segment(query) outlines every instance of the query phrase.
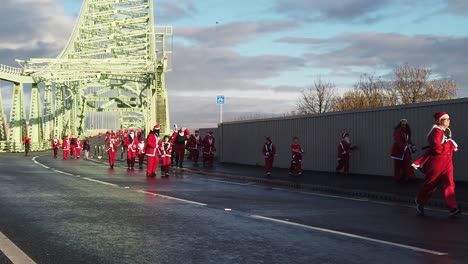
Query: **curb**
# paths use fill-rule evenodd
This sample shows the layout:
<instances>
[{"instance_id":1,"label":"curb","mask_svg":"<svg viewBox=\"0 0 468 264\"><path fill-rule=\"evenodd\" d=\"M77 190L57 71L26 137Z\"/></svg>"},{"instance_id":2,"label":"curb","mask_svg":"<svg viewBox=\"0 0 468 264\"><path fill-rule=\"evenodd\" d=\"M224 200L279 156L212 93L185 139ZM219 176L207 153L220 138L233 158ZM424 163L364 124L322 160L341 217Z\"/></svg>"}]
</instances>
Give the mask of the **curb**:
<instances>
[{"instance_id":1,"label":"curb","mask_svg":"<svg viewBox=\"0 0 468 264\"><path fill-rule=\"evenodd\" d=\"M170 168L173 170L181 172L187 172L199 175L208 176L221 177L231 179L254 182L259 183L286 187L290 188L307 190L317 192L337 195L342 196L364 198L372 200L410 204L414 205L414 196L408 196L382 192L374 192L366 190L354 189L349 189L325 185L309 184L302 184L297 182L275 179L229 174L223 173L200 171L183 168ZM446 209L445 201L440 199L430 199L427 205L428 206ZM460 208L468 208L468 203L458 202Z\"/></svg>"}]
</instances>

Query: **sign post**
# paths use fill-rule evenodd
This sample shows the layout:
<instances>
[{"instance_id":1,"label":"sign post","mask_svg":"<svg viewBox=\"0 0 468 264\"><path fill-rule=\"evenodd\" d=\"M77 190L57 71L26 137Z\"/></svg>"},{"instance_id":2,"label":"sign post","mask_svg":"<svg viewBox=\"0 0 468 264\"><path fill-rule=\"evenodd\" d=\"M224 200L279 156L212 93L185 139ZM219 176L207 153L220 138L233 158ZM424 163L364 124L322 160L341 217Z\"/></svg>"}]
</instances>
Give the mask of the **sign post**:
<instances>
[{"instance_id":1,"label":"sign post","mask_svg":"<svg viewBox=\"0 0 468 264\"><path fill-rule=\"evenodd\" d=\"M218 95L217 98L217 103L220 107L220 116L219 120L220 119L219 123L222 123L222 106L223 106L225 102L225 98L224 95Z\"/></svg>"}]
</instances>

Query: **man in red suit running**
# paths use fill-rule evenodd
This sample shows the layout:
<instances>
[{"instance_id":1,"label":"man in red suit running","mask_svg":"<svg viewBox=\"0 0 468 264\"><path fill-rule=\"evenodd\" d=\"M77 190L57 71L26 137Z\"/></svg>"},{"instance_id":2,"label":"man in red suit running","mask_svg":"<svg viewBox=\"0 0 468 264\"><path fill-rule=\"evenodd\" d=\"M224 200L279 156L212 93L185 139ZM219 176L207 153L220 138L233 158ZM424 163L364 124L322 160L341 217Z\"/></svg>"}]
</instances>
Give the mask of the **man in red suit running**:
<instances>
[{"instance_id":1,"label":"man in red suit running","mask_svg":"<svg viewBox=\"0 0 468 264\"><path fill-rule=\"evenodd\" d=\"M267 137L264 146L263 144L262 152L265 159L265 163L266 177L271 177L271 173L272 167L274 161L274 157L276 154L276 147L272 142L271 138L269 137Z\"/></svg>"},{"instance_id":2,"label":"man in red suit running","mask_svg":"<svg viewBox=\"0 0 468 264\"><path fill-rule=\"evenodd\" d=\"M450 123L449 115L445 112L439 112L433 115L436 123L432 128L427 137L430 149L419 159L415 163L415 167L421 167L426 175L426 178L415 200L418 211L420 215L424 215L424 207L439 185L442 187L445 201L450 213L450 216L454 216L462 213L461 209L457 205L455 193L454 172L452 157L454 152L458 150L458 146L449 134L449 136L445 135L445 131L448 130Z\"/></svg>"},{"instance_id":3,"label":"man in red suit running","mask_svg":"<svg viewBox=\"0 0 468 264\"><path fill-rule=\"evenodd\" d=\"M157 123L149 133L147 137L146 147L147 165L147 169L146 176L149 177L156 177L156 171L159 161L159 150L161 143L159 139L160 127L159 123L158 125Z\"/></svg>"}]
</instances>

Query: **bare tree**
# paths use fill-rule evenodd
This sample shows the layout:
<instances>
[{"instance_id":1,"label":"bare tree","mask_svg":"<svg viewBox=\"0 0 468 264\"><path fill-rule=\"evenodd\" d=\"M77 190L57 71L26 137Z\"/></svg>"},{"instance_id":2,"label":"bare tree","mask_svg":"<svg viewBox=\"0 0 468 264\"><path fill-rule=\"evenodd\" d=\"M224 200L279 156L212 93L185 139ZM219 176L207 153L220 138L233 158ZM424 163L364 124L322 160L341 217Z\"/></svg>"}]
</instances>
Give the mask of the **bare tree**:
<instances>
[{"instance_id":1,"label":"bare tree","mask_svg":"<svg viewBox=\"0 0 468 264\"><path fill-rule=\"evenodd\" d=\"M354 86L354 90L346 92L343 96L338 98L335 103L335 110L340 111L356 109L363 109L386 106L390 104L391 98L387 95L386 90L386 83L379 78L372 75L367 74L363 74L358 82Z\"/></svg>"},{"instance_id":2,"label":"bare tree","mask_svg":"<svg viewBox=\"0 0 468 264\"><path fill-rule=\"evenodd\" d=\"M396 68L394 72L394 77L391 83L390 92L396 96L397 104L406 104L442 100L455 98L457 93L457 86L456 81L450 80L430 79L432 73L431 69L424 67L419 67L412 66L407 63Z\"/></svg>"},{"instance_id":3,"label":"bare tree","mask_svg":"<svg viewBox=\"0 0 468 264\"><path fill-rule=\"evenodd\" d=\"M336 95L335 86L333 83L324 81L320 78L314 82L313 86L303 90L301 99L297 105L299 112L305 114L315 114L333 111L334 107L334 102L337 96Z\"/></svg>"}]
</instances>

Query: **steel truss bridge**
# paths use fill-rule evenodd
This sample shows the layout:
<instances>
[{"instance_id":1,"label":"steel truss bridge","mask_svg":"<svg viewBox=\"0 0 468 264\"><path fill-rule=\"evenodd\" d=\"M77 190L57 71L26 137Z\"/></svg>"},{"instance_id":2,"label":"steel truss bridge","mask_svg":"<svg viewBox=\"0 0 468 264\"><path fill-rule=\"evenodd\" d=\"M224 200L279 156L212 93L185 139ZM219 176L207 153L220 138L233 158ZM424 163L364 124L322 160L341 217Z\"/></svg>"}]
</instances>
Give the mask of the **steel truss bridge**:
<instances>
[{"instance_id":1,"label":"steel truss bridge","mask_svg":"<svg viewBox=\"0 0 468 264\"><path fill-rule=\"evenodd\" d=\"M172 52L172 26L155 26L153 0L84 0L77 23L68 42L62 52L55 59L33 58L26 60L17 60L21 67L15 67L0 65L0 80L13 83L13 89L9 119L5 116L0 90L0 151L18 152L23 151L22 139L27 135L32 139L31 150L43 150L49 148L50 140L56 135L61 138L66 135L84 135L91 129L105 129L109 127L98 127L97 120L107 124L111 121L120 129L143 128L147 131L156 123L160 124L162 133L168 133L170 128L167 90L165 86L165 73L171 70ZM31 99L29 107L29 119L27 119L24 96L25 85L30 88Z\"/></svg>"}]
</instances>

